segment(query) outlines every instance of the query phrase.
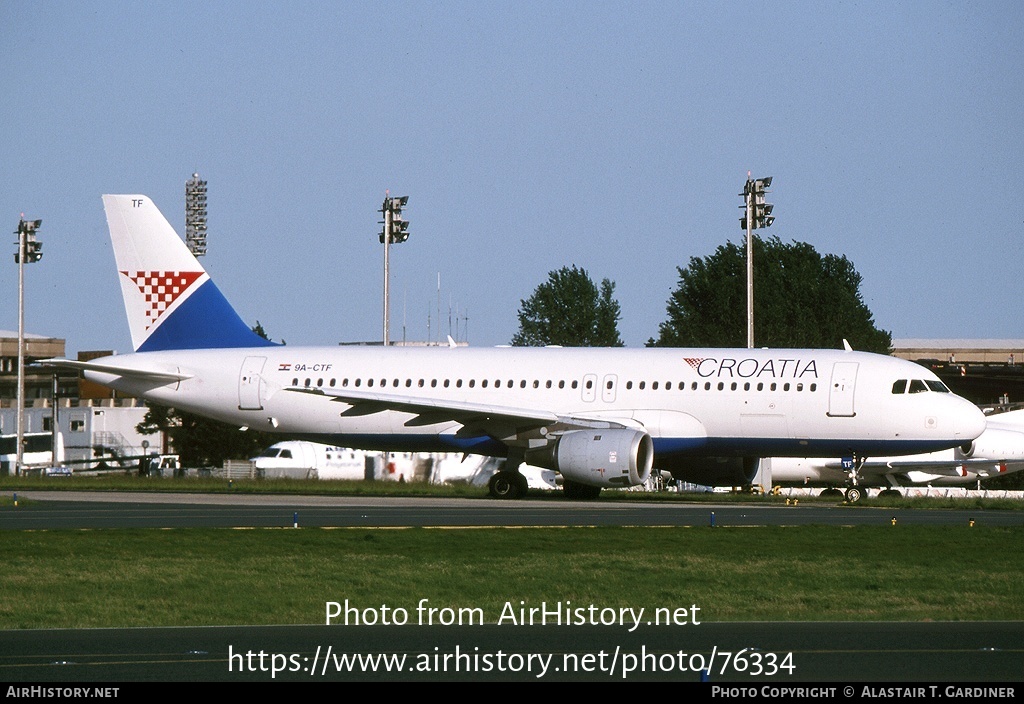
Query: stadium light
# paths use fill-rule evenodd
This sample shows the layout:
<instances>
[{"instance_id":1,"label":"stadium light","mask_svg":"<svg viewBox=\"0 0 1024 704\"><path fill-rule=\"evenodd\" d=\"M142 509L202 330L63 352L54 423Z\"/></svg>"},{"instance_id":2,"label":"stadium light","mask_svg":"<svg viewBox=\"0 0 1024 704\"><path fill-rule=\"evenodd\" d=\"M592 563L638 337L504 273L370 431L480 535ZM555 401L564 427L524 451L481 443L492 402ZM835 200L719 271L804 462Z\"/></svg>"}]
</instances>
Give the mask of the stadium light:
<instances>
[{"instance_id":1,"label":"stadium light","mask_svg":"<svg viewBox=\"0 0 1024 704\"><path fill-rule=\"evenodd\" d=\"M23 416L24 408L24 374L25 352L24 325L24 264L37 262L42 258L41 243L36 239L37 233L41 226L41 220L26 221L22 215L16 233L18 237L18 250L14 257L19 267L18 336L18 364L17 374L16 449L15 474L20 476L23 458L24 430Z\"/></svg>"},{"instance_id":2,"label":"stadium light","mask_svg":"<svg viewBox=\"0 0 1024 704\"><path fill-rule=\"evenodd\" d=\"M389 251L390 245L405 242L410 234L408 230L409 224L402 216L402 209L408 204L409 196L391 197L386 190L386 195L380 211L384 216L384 220L380 222L383 226L379 234L379 240L384 246L384 276L383 327L383 343L386 347L390 344L389 337Z\"/></svg>"},{"instance_id":3,"label":"stadium light","mask_svg":"<svg viewBox=\"0 0 1024 704\"><path fill-rule=\"evenodd\" d=\"M754 348L753 315L753 259L752 246L753 230L766 228L772 225L775 219L771 214L774 208L773 204L765 202L765 198L772 181L772 176L756 179L752 179L749 171L748 177L743 190L739 195L744 198L744 205L739 207L745 210L745 215L740 218L741 228L746 230L747 268L747 344L748 348Z\"/></svg>"}]
</instances>

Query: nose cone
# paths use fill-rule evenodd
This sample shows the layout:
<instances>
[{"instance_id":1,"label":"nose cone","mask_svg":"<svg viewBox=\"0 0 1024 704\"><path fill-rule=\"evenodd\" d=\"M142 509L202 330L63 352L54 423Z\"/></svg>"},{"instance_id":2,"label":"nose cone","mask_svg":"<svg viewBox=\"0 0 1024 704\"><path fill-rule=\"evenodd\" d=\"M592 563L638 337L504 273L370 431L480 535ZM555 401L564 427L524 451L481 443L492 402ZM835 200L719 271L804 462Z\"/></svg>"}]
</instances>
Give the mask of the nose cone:
<instances>
[{"instance_id":1,"label":"nose cone","mask_svg":"<svg viewBox=\"0 0 1024 704\"><path fill-rule=\"evenodd\" d=\"M974 440L986 430L986 418L977 406L962 398L954 397L957 403L955 411L955 432L964 440Z\"/></svg>"}]
</instances>

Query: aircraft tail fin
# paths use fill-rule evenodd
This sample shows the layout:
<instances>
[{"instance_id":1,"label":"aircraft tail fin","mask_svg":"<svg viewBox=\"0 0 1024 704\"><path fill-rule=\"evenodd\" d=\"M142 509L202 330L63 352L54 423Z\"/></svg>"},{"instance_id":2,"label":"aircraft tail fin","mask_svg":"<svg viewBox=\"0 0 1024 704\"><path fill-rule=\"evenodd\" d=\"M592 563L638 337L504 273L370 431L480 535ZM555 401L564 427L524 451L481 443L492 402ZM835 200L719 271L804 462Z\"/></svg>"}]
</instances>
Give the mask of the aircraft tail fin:
<instances>
[{"instance_id":1,"label":"aircraft tail fin","mask_svg":"<svg viewBox=\"0 0 1024 704\"><path fill-rule=\"evenodd\" d=\"M144 195L104 195L103 199L134 349L138 352L163 350L255 347L275 344L256 335L237 314L153 202Z\"/></svg>"}]
</instances>

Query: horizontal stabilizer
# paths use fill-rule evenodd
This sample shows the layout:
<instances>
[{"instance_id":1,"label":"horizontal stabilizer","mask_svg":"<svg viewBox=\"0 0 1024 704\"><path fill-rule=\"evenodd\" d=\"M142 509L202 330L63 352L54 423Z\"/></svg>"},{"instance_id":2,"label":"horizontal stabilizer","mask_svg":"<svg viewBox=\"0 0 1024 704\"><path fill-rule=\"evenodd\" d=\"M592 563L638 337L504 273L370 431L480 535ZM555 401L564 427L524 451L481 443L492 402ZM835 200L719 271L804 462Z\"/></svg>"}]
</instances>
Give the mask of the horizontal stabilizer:
<instances>
[{"instance_id":1,"label":"horizontal stabilizer","mask_svg":"<svg viewBox=\"0 0 1024 704\"><path fill-rule=\"evenodd\" d=\"M193 375L159 370L151 370L129 367L57 358L52 358L39 361L36 365L49 368L70 369L80 371L87 371L137 379L163 382L167 383L181 381L189 378Z\"/></svg>"}]
</instances>

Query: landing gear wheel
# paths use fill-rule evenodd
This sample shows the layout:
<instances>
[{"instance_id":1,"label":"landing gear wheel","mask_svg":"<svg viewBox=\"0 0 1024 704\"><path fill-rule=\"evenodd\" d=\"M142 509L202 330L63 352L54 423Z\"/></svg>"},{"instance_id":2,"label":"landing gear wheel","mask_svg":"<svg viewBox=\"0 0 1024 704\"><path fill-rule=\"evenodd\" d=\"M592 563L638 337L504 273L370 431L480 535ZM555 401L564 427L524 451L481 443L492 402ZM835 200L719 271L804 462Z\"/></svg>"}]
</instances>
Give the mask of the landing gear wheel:
<instances>
[{"instance_id":1,"label":"landing gear wheel","mask_svg":"<svg viewBox=\"0 0 1024 704\"><path fill-rule=\"evenodd\" d=\"M488 485L490 495L494 498L511 500L518 499L525 495L528 487L525 478L517 472L501 471L494 474L491 478Z\"/></svg>"},{"instance_id":2,"label":"landing gear wheel","mask_svg":"<svg viewBox=\"0 0 1024 704\"><path fill-rule=\"evenodd\" d=\"M841 498L843 495L842 491L836 488L825 488L819 495L820 498Z\"/></svg>"},{"instance_id":3,"label":"landing gear wheel","mask_svg":"<svg viewBox=\"0 0 1024 704\"><path fill-rule=\"evenodd\" d=\"M850 503L857 503L866 495L866 491L856 486L848 488L845 493L846 501Z\"/></svg>"},{"instance_id":4,"label":"landing gear wheel","mask_svg":"<svg viewBox=\"0 0 1024 704\"><path fill-rule=\"evenodd\" d=\"M902 494L898 490L892 489L885 489L878 494L879 498L902 498Z\"/></svg>"},{"instance_id":5,"label":"landing gear wheel","mask_svg":"<svg viewBox=\"0 0 1024 704\"><path fill-rule=\"evenodd\" d=\"M565 498L573 500L591 500L599 498L601 487L584 484L577 482L566 480L563 485L563 491Z\"/></svg>"}]
</instances>

